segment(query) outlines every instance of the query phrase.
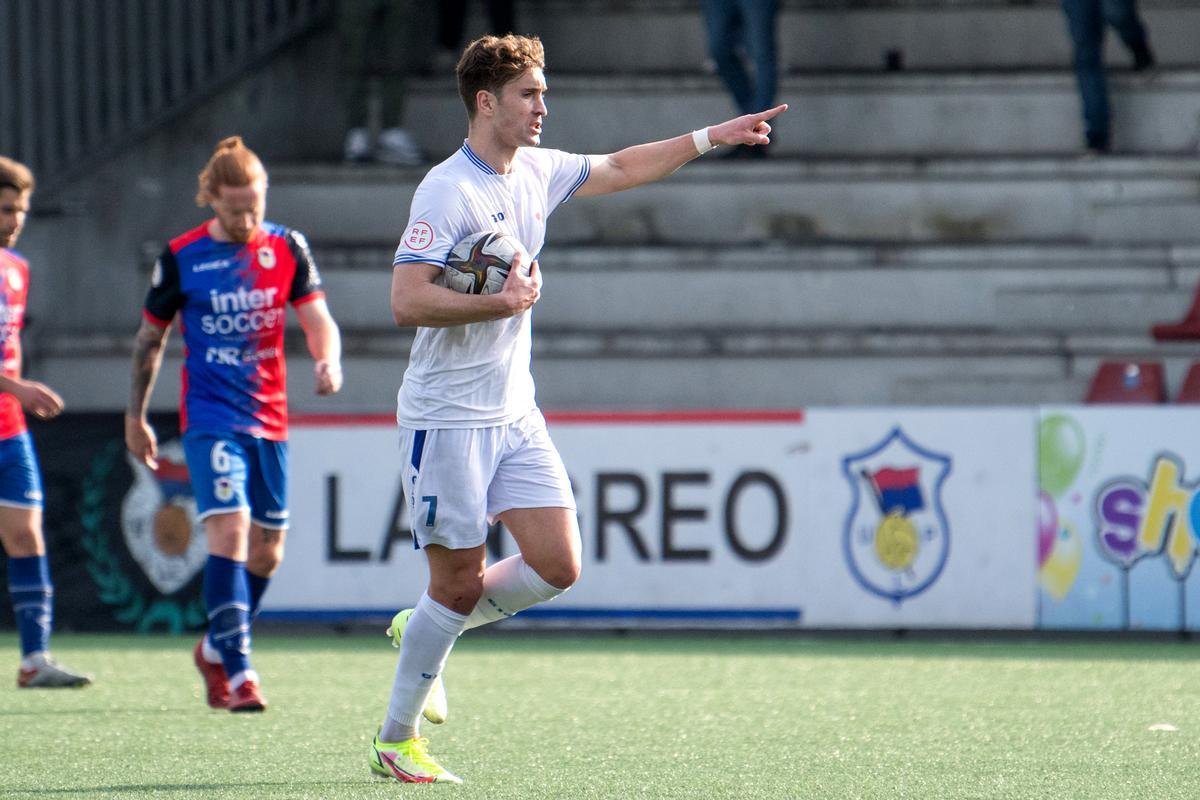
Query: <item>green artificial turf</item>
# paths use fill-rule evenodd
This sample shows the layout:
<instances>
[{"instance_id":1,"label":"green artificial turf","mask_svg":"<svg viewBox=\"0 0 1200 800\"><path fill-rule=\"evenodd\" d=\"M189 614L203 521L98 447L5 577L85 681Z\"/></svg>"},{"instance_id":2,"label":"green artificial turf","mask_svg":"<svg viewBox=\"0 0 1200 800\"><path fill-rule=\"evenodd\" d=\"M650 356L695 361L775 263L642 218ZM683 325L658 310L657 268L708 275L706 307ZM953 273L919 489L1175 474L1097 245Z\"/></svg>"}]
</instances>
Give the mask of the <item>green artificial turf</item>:
<instances>
[{"instance_id":1,"label":"green artificial turf","mask_svg":"<svg viewBox=\"0 0 1200 800\"><path fill-rule=\"evenodd\" d=\"M261 716L209 711L190 662L192 639L59 634L54 648L62 661L97 674L97 684L84 690L16 690L10 676L0 690L0 798L370 798L441 795L463 798L1013 798L1200 798L1200 650L1189 642L1045 642L842 639L788 635L536 635L504 632L463 637L445 671L452 713L446 726L424 726L435 755L467 781L464 786L407 786L377 781L367 772L368 745L386 707L396 655L383 636L259 634L254 655L271 708ZM0 635L0 652L12 653L15 673L16 637Z\"/></svg>"}]
</instances>

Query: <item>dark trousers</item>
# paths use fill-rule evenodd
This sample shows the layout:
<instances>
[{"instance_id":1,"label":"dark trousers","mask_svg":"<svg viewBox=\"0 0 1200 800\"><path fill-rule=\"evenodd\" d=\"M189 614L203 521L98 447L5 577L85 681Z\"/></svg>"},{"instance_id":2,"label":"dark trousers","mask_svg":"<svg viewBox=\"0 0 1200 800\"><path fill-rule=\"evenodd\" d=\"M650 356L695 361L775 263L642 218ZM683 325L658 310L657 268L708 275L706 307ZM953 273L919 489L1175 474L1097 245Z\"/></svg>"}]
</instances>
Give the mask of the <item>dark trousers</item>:
<instances>
[{"instance_id":1,"label":"dark trousers","mask_svg":"<svg viewBox=\"0 0 1200 800\"><path fill-rule=\"evenodd\" d=\"M708 36L709 52L715 63L718 74L725 83L741 113L752 113L773 107L777 85L776 42L775 22L778 4L776 0L703 0ZM739 46L753 66L753 80L746 69Z\"/></svg>"},{"instance_id":2,"label":"dark trousers","mask_svg":"<svg viewBox=\"0 0 1200 800\"><path fill-rule=\"evenodd\" d=\"M457 51L461 49L466 13L466 0L438 0L437 35L439 44L444 50ZM489 33L500 36L515 32L514 0L486 0L485 4L491 29Z\"/></svg>"},{"instance_id":3,"label":"dark trousers","mask_svg":"<svg viewBox=\"0 0 1200 800\"><path fill-rule=\"evenodd\" d=\"M1074 52L1073 63L1082 104L1085 132L1089 146L1107 149L1110 139L1110 110L1103 56L1105 25L1111 25L1134 56L1136 64L1147 64L1149 60L1149 46L1145 28L1138 14L1135 0L1062 0Z\"/></svg>"},{"instance_id":4,"label":"dark trousers","mask_svg":"<svg viewBox=\"0 0 1200 800\"><path fill-rule=\"evenodd\" d=\"M361 126L369 123L369 101L373 83L381 105L383 127L398 126L402 114L410 39L410 11L408 4L392 0L341 0L337 5L339 31L345 83L344 93L348 125Z\"/></svg>"}]
</instances>

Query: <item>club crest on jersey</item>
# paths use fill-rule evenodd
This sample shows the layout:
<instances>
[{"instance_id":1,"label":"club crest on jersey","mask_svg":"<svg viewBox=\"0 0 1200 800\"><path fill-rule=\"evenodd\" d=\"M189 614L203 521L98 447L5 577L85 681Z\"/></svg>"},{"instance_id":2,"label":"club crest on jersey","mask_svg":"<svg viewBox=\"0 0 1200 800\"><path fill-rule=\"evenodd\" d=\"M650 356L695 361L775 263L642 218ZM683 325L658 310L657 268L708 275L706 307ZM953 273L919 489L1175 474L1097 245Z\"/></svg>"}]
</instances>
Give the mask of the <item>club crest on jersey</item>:
<instances>
[{"instance_id":1,"label":"club crest on jersey","mask_svg":"<svg viewBox=\"0 0 1200 800\"><path fill-rule=\"evenodd\" d=\"M171 594L184 587L203 566L207 558L207 541L203 521L196 521L196 507L182 446L178 441L170 441L159 448L159 465L157 470L152 470L139 460L125 453L133 473L133 483L121 503L121 525L128 550L153 585L163 594Z\"/></svg>"},{"instance_id":2,"label":"club crest on jersey","mask_svg":"<svg viewBox=\"0 0 1200 800\"><path fill-rule=\"evenodd\" d=\"M951 458L920 446L896 426L877 444L842 458L842 471L851 488L851 503L843 531L843 551L850 571L863 588L897 604L922 592L935 582L946 564L949 548L949 529L942 500L942 488L951 471Z\"/></svg>"},{"instance_id":3,"label":"club crest on jersey","mask_svg":"<svg viewBox=\"0 0 1200 800\"><path fill-rule=\"evenodd\" d=\"M17 270L13 269L8 271L7 278L8 285L12 291L17 292L21 291L24 286L24 282L20 273Z\"/></svg>"},{"instance_id":4,"label":"club crest on jersey","mask_svg":"<svg viewBox=\"0 0 1200 800\"><path fill-rule=\"evenodd\" d=\"M259 265L264 269L273 269L276 265L276 255L274 251L271 247L262 247L257 250L257 260Z\"/></svg>"}]
</instances>

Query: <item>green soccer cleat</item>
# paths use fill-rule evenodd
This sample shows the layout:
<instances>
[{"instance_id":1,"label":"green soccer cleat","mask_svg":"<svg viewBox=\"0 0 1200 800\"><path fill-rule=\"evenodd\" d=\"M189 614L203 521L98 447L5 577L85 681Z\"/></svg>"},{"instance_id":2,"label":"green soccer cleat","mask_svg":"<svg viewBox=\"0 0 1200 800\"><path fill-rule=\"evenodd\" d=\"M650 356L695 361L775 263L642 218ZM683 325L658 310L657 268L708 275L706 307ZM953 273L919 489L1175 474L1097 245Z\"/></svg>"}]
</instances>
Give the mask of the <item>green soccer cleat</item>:
<instances>
[{"instance_id":1,"label":"green soccer cleat","mask_svg":"<svg viewBox=\"0 0 1200 800\"><path fill-rule=\"evenodd\" d=\"M462 779L440 766L429 754L427 748L428 740L424 738L415 738L396 743L381 743L377 734L373 740L370 759L370 769L375 776L407 783L444 783L463 784Z\"/></svg>"},{"instance_id":2,"label":"green soccer cleat","mask_svg":"<svg viewBox=\"0 0 1200 800\"><path fill-rule=\"evenodd\" d=\"M433 724L443 724L448 716L448 702L442 677L438 675L434 680L430 693L427 699L422 712L425 719ZM400 648L403 632L414 609L405 609L396 614L386 632L392 640L393 647Z\"/></svg>"}]
</instances>

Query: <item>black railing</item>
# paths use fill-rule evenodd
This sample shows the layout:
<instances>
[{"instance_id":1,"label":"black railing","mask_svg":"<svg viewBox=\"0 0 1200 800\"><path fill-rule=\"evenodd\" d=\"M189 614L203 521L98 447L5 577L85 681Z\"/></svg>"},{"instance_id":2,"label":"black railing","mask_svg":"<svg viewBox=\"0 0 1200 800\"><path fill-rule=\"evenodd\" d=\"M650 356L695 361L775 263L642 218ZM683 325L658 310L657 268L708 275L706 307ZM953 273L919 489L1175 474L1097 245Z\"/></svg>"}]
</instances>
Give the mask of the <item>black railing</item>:
<instances>
[{"instance_id":1,"label":"black railing","mask_svg":"<svg viewBox=\"0 0 1200 800\"><path fill-rule=\"evenodd\" d=\"M272 54L277 48L326 19L334 7L334 0L0 0L0 151L32 166L44 191L140 137Z\"/></svg>"}]
</instances>

